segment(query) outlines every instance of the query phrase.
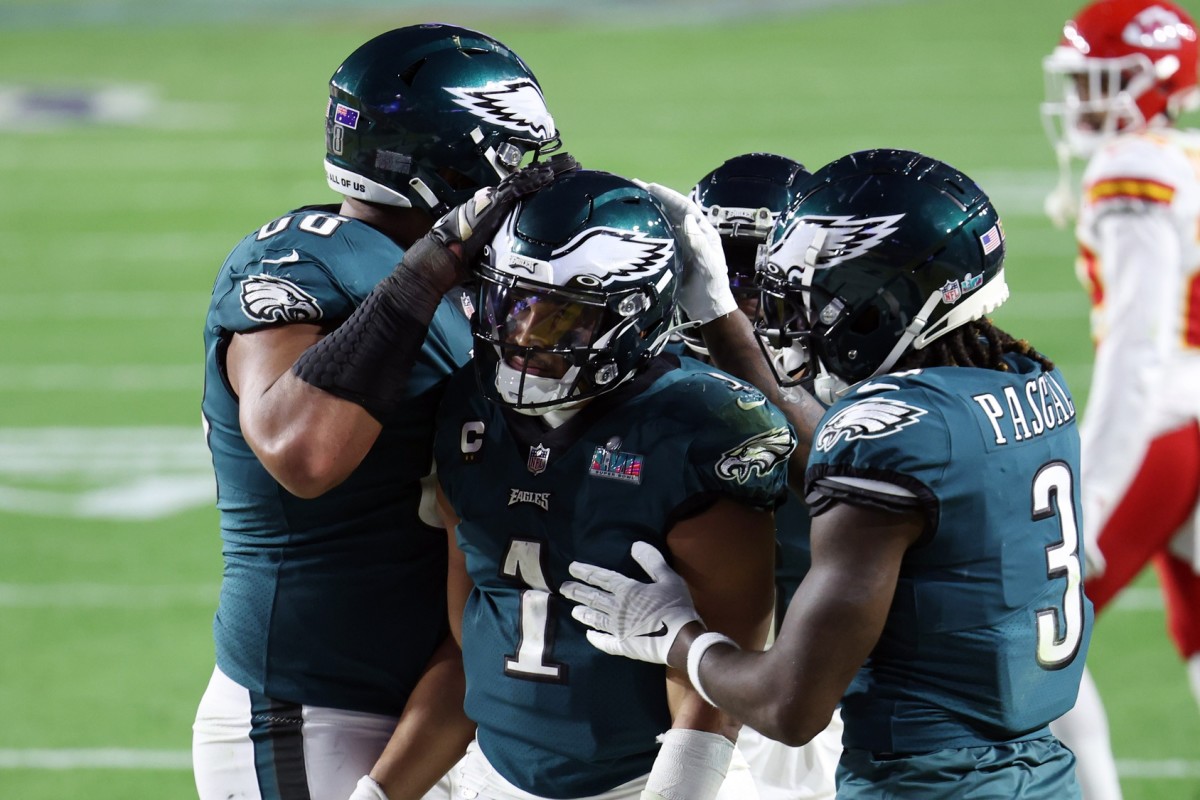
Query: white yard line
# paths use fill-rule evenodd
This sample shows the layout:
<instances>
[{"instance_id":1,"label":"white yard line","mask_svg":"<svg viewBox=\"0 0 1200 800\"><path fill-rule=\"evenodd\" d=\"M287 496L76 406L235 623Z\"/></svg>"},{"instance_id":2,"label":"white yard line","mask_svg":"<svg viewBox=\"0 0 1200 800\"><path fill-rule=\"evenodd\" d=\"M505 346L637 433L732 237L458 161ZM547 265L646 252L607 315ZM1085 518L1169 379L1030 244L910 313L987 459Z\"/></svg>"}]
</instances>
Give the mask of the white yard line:
<instances>
[{"instance_id":1,"label":"white yard line","mask_svg":"<svg viewBox=\"0 0 1200 800\"><path fill-rule=\"evenodd\" d=\"M1119 775L1124 778L1133 779L1195 779L1200 778L1200 761L1177 759L1153 760L1137 760L1117 759L1116 764Z\"/></svg>"},{"instance_id":2,"label":"white yard line","mask_svg":"<svg viewBox=\"0 0 1200 800\"><path fill-rule=\"evenodd\" d=\"M1153 587L1131 587L1125 589L1119 594L1111 607L1113 611L1134 612L1163 612L1165 608L1163 599L1160 589Z\"/></svg>"},{"instance_id":3,"label":"white yard line","mask_svg":"<svg viewBox=\"0 0 1200 800\"><path fill-rule=\"evenodd\" d=\"M0 769L26 769L59 770L75 769L190 770L192 765L191 752L187 750L148 750L117 748L98 748L94 749L0 749Z\"/></svg>"},{"instance_id":4,"label":"white yard line","mask_svg":"<svg viewBox=\"0 0 1200 800\"><path fill-rule=\"evenodd\" d=\"M111 585L88 583L25 584L13 583L0 583L0 608L49 609L56 608L86 609L111 609L134 610L175 606L215 606L219 592L219 584L149 586Z\"/></svg>"},{"instance_id":5,"label":"white yard line","mask_svg":"<svg viewBox=\"0 0 1200 800\"><path fill-rule=\"evenodd\" d=\"M111 392L171 392L180 391L199 392L203 384L203 367L199 362L195 364L157 365L134 364L103 366L80 364L58 364L37 366L15 365L0 365L0 393L62 391Z\"/></svg>"},{"instance_id":6,"label":"white yard line","mask_svg":"<svg viewBox=\"0 0 1200 800\"><path fill-rule=\"evenodd\" d=\"M158 319L200 318L205 314L209 301L208 294L194 292L140 291L96 291L92 292L37 292L0 294L0 318L7 320L31 320Z\"/></svg>"}]
</instances>

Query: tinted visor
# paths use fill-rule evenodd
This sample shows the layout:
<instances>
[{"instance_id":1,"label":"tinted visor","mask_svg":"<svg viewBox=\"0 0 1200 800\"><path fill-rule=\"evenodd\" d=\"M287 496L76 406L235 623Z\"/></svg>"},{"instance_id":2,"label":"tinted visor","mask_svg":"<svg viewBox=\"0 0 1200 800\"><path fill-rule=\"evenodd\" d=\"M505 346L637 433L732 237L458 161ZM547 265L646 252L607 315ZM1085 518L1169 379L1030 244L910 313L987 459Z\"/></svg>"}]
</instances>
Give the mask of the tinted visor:
<instances>
[{"instance_id":1,"label":"tinted visor","mask_svg":"<svg viewBox=\"0 0 1200 800\"><path fill-rule=\"evenodd\" d=\"M753 291L757 291L755 279L755 264L761 242L751 239L737 239L723 235L722 240L722 246L726 259L730 288L737 294Z\"/></svg>"}]
</instances>

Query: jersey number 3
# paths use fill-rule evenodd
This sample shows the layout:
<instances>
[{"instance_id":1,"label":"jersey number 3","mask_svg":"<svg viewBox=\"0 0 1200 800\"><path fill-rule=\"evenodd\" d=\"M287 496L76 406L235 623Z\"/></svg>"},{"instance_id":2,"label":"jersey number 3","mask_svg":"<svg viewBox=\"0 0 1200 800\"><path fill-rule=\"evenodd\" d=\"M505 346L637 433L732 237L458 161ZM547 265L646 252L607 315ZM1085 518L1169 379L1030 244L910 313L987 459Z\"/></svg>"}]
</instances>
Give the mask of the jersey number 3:
<instances>
[{"instance_id":1,"label":"jersey number 3","mask_svg":"<svg viewBox=\"0 0 1200 800\"><path fill-rule=\"evenodd\" d=\"M1043 466L1034 477L1032 496L1032 516L1035 521L1057 516L1061 533L1061 540L1045 549L1047 576L1049 580L1066 579L1061 610L1055 607L1038 609L1036 616L1037 638L1037 659L1040 666L1048 670L1062 669L1073 661L1081 645L1084 628L1084 600L1079 550L1078 524L1074 505L1073 478L1068 466L1061 462L1052 462Z\"/></svg>"}]
</instances>

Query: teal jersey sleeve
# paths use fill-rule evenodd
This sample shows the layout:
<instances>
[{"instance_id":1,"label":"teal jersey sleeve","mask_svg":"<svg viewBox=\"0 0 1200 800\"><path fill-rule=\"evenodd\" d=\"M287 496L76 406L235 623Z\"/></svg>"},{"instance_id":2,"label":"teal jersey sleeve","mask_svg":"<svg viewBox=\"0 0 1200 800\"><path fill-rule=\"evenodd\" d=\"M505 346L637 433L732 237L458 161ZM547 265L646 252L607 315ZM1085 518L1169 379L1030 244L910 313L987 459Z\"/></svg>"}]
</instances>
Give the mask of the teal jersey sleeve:
<instances>
[{"instance_id":1,"label":"teal jersey sleeve","mask_svg":"<svg viewBox=\"0 0 1200 800\"><path fill-rule=\"evenodd\" d=\"M782 500L787 487L788 458L796 446L795 432L779 410L769 402L761 392L716 368L684 357L680 362L677 393L689 400L680 408L684 414L694 414L694 437L688 452L688 461L702 489L719 495L728 496L757 508L774 509Z\"/></svg>"},{"instance_id":2,"label":"teal jersey sleeve","mask_svg":"<svg viewBox=\"0 0 1200 800\"><path fill-rule=\"evenodd\" d=\"M407 385L403 411L387 423L364 460L345 481L319 497L306 500L290 494L267 472L241 433L238 402L225 377L224 351L233 335L275 325L307 323L333 327L341 321L404 256L403 248L367 224L337 215L334 208L313 207L285 214L246 236L231 252L218 274L204 332L206 363L202 406L217 484L224 566L220 604L213 623L218 666L241 685L270 696L308 704L381 713L399 713L434 649L445 636L445 535L421 521L422 480L432 465L433 417L450 373L469 358L471 339L465 309L456 293L446 296L437 308Z\"/></svg>"},{"instance_id":3,"label":"teal jersey sleeve","mask_svg":"<svg viewBox=\"0 0 1200 800\"><path fill-rule=\"evenodd\" d=\"M338 215L328 208L309 207L279 217L246 236L229 254L214 283L209 325L230 332L244 332L273 325L293 323L336 324L347 317L373 287L403 258L404 250L382 233L361 222ZM346 260L352 261L356 269L345 269Z\"/></svg>"},{"instance_id":4,"label":"teal jersey sleeve","mask_svg":"<svg viewBox=\"0 0 1200 800\"><path fill-rule=\"evenodd\" d=\"M1079 444L1073 403L1059 372L1047 372L1028 358L1012 356L1010 371L951 367L877 377L828 410L817 431L806 479L808 498L818 516L829 504L842 502L893 510L919 508L926 517L926 532L904 556L892 606L880 640L848 690L843 704L847 746L877 752L909 753L1018 740L1036 733L1073 705L1091 630L1091 608L1082 591L1082 565L1079 536Z\"/></svg>"}]
</instances>

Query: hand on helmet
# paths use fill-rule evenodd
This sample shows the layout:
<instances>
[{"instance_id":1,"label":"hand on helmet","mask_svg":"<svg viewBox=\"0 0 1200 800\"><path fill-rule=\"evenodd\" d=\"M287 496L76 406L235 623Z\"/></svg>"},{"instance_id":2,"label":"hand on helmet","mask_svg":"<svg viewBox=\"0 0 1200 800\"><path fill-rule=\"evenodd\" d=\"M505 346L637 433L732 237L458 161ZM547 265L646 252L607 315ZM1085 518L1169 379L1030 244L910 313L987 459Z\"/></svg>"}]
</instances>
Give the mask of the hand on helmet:
<instances>
[{"instance_id":1,"label":"hand on helmet","mask_svg":"<svg viewBox=\"0 0 1200 800\"><path fill-rule=\"evenodd\" d=\"M519 201L550 185L560 175L578 169L579 165L574 157L564 151L545 161L535 162L509 175L498 186L479 189L472 198L452 209L437 221L427 235L408 251L413 257L432 264L435 269L450 266L453 257L454 284L466 281L482 250L492 239L504 220ZM457 253L451 248L457 244Z\"/></svg>"},{"instance_id":2,"label":"hand on helmet","mask_svg":"<svg viewBox=\"0 0 1200 800\"><path fill-rule=\"evenodd\" d=\"M715 228L706 220L700 207L679 192L659 184L635 181L661 202L675 230L683 262L683 271L678 299L679 305L688 318L703 324L723 316L737 309L737 304L729 285L728 272L720 237Z\"/></svg>"},{"instance_id":3,"label":"hand on helmet","mask_svg":"<svg viewBox=\"0 0 1200 800\"><path fill-rule=\"evenodd\" d=\"M572 617L591 628L586 635L591 644L606 653L666 665L671 646L684 625L701 619L694 608L686 583L668 565L659 551L645 542L636 542L630 553L651 578L651 582L643 583L607 569L578 562L571 563L568 572L583 583L568 581L559 590L563 596L580 604L572 609Z\"/></svg>"}]
</instances>

